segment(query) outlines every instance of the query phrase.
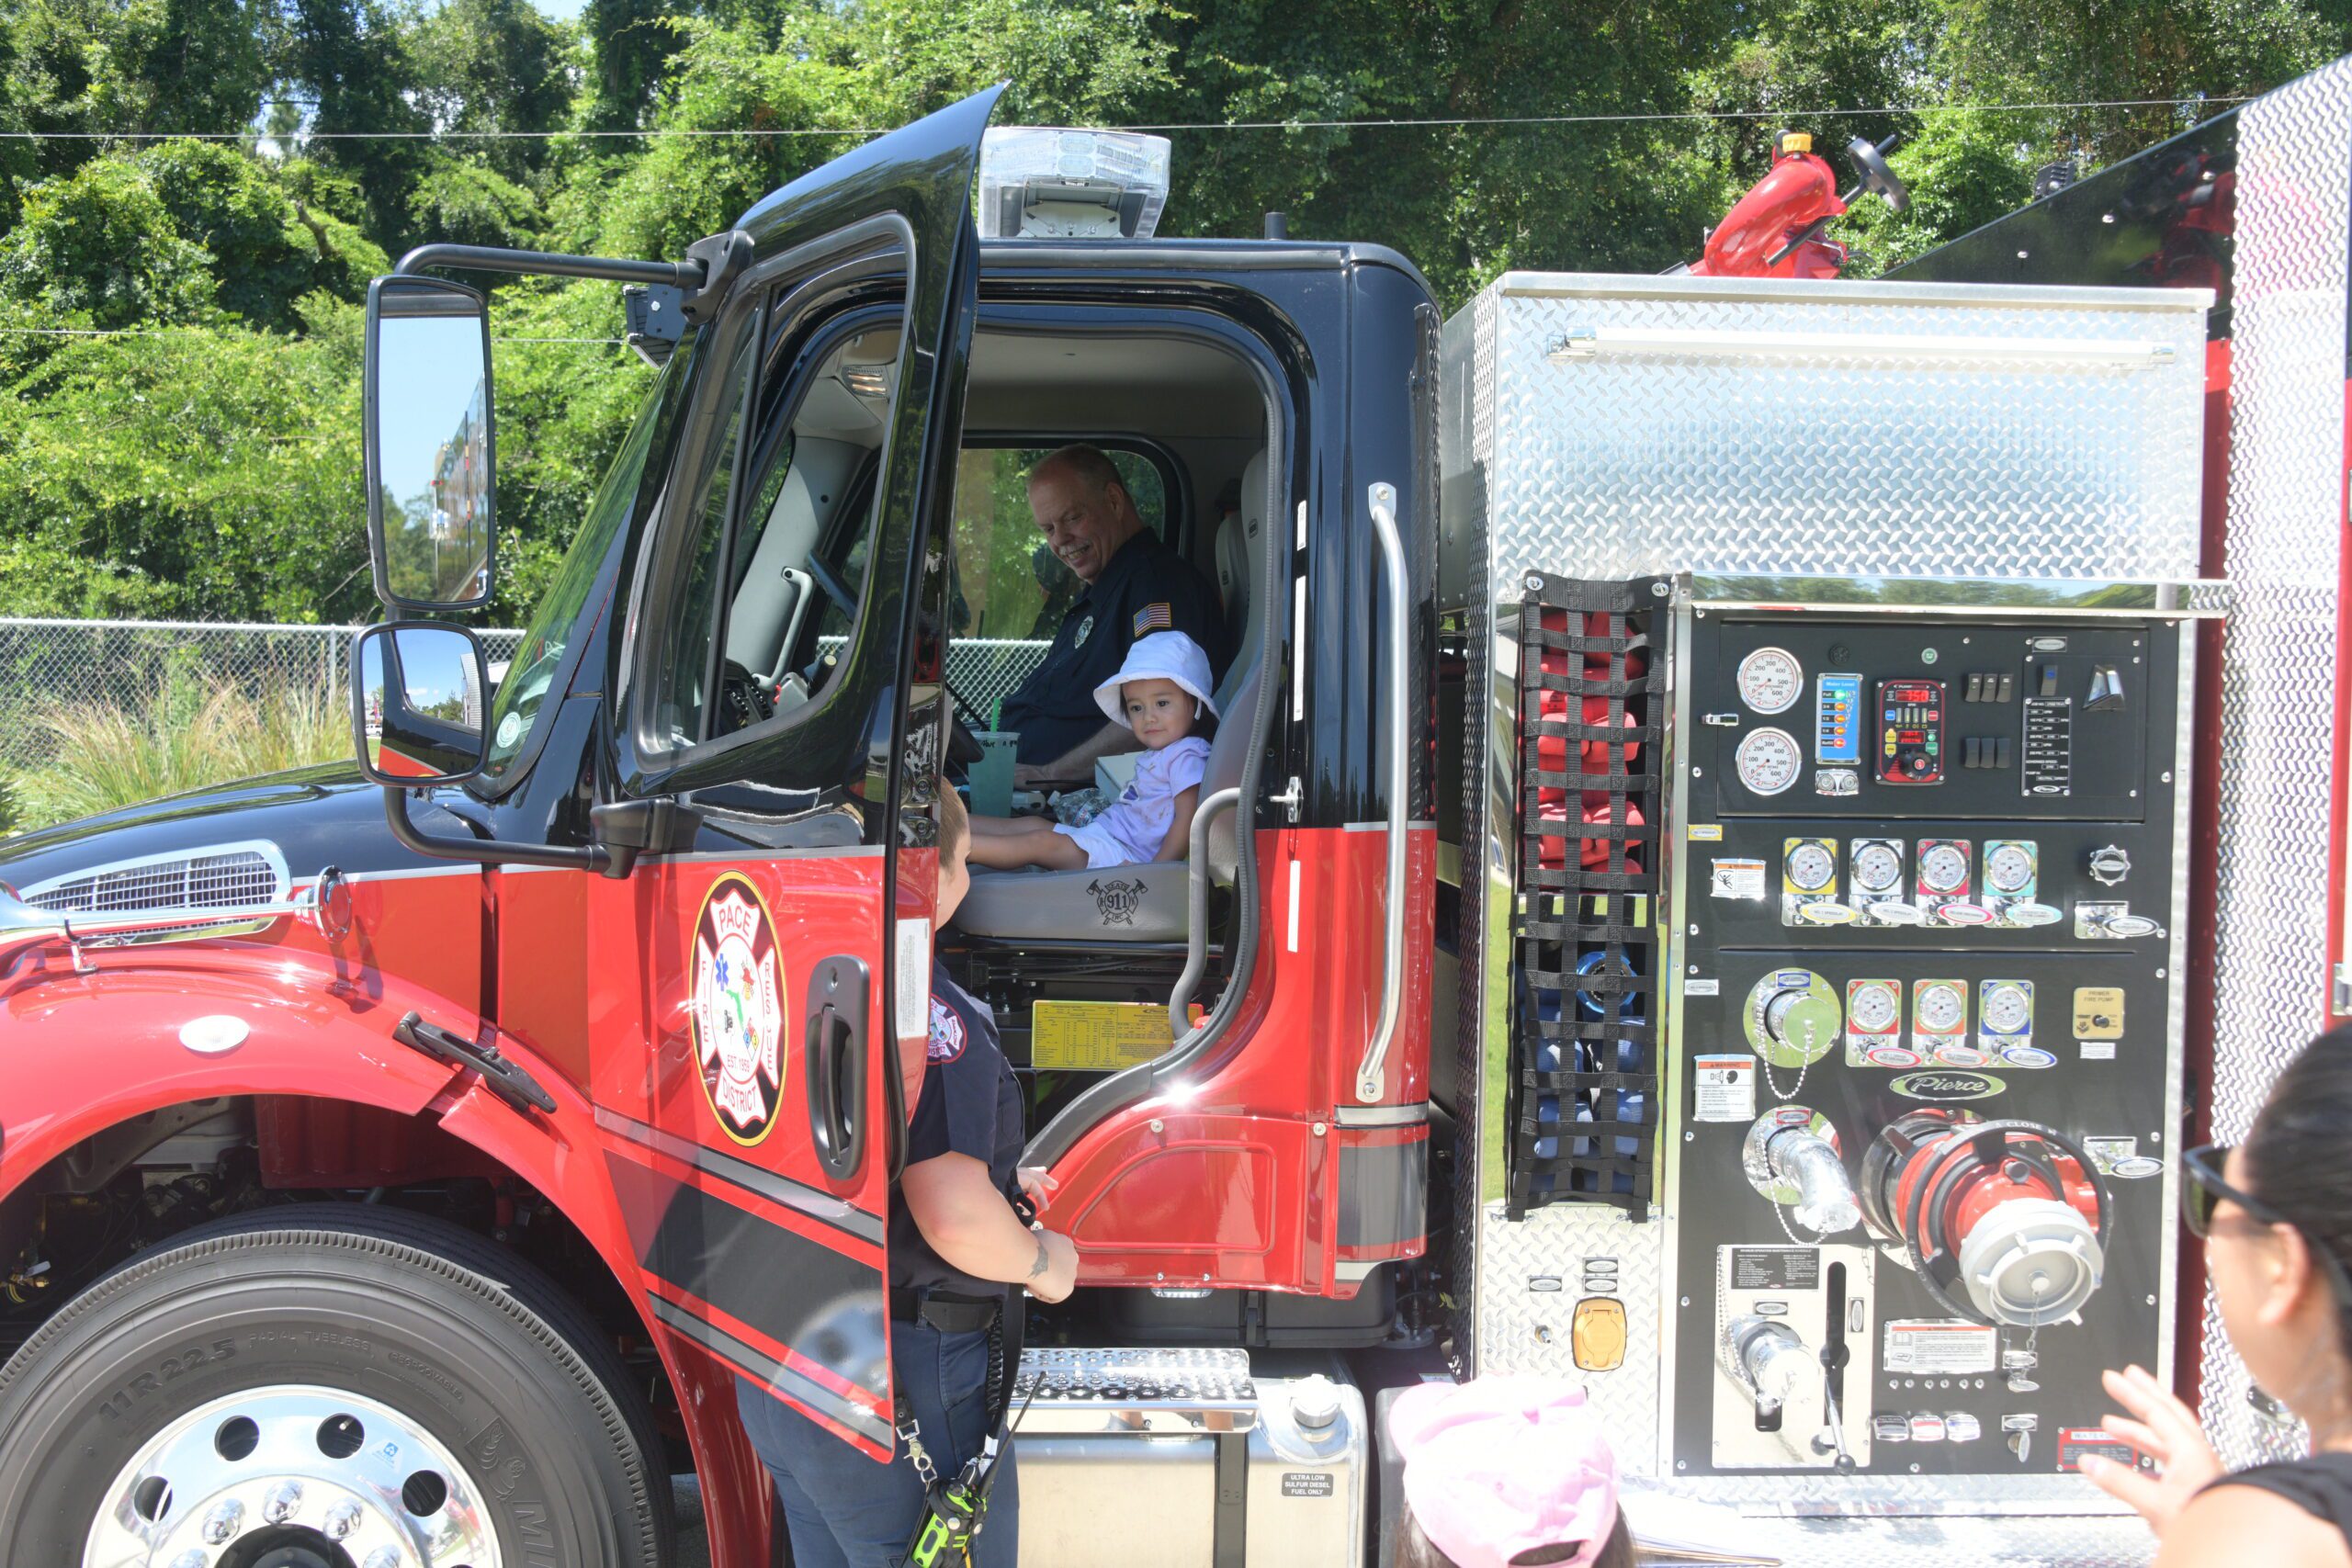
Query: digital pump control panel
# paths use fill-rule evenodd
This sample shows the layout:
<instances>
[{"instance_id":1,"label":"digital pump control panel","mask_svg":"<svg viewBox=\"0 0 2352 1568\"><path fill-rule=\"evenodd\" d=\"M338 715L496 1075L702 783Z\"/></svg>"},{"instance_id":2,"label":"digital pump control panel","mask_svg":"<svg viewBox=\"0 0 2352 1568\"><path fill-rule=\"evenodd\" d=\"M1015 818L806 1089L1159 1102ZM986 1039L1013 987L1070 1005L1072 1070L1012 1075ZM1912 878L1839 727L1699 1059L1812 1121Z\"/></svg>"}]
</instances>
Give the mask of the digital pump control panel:
<instances>
[{"instance_id":1,"label":"digital pump control panel","mask_svg":"<svg viewBox=\"0 0 2352 1568\"><path fill-rule=\"evenodd\" d=\"M1687 672L1670 922L1683 942L1668 1028L1673 1074L1663 1157L1675 1161L1677 1276L1714 1292L1674 1314L1672 1443L1678 1473L2049 1474L2098 1450L2102 1366L2158 1363L2167 1269L2165 1089L2178 1067L2174 1011L2177 829L2188 795L2177 744L2183 666L2181 625L2166 620L1838 610L1685 614L1676 667Z\"/></svg>"},{"instance_id":2,"label":"digital pump control panel","mask_svg":"<svg viewBox=\"0 0 2352 1568\"><path fill-rule=\"evenodd\" d=\"M1944 688L1940 682L1927 680L1883 680L1878 682L1876 770L1881 784L1910 785L1940 784L1944 775Z\"/></svg>"}]
</instances>

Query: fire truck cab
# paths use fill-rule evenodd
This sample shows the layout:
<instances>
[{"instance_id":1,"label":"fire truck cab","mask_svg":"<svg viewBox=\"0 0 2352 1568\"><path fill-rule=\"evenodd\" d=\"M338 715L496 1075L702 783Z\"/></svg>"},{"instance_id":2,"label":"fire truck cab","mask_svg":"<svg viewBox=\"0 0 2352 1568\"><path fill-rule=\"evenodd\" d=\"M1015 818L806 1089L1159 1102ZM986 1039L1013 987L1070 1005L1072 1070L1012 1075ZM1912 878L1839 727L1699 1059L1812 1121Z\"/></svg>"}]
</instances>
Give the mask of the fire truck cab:
<instances>
[{"instance_id":1,"label":"fire truck cab","mask_svg":"<svg viewBox=\"0 0 2352 1568\"><path fill-rule=\"evenodd\" d=\"M133 812L12 844L5 878L32 906L77 913L8 939L11 1055L60 1053L0 1111L12 1291L66 1296L82 1250L133 1227L165 1247L46 1320L16 1359L1 1511L17 1559L169 1562L271 1529L325 1562L658 1562L667 1539L669 1469L700 1472L717 1562L766 1562L767 1488L733 1424L730 1375L744 1372L885 1463L893 1452L883 1268L886 1201L926 1041L933 952L998 1009L1090 1287L1082 1321L1033 1320L1033 1346L1185 1346L1184 1356L1297 1347L1304 1378L1340 1348L1430 1338L1435 1307L1403 1276L1425 1248L1434 831L1427 801L1433 552L1435 304L1411 265L1374 246L976 238L971 195L991 92L876 141L764 200L683 266L623 265L662 372L495 692L455 625L407 622L355 656L371 786L338 768ZM1100 873L981 874L956 929L933 931L936 779L986 711L947 678L957 637L1026 638L1071 585L1043 583L1019 477L1027 459L1076 440L1112 452L1149 526L1217 581L1232 645L1190 859ZM402 267L371 299L369 450L379 588L396 612L459 610L487 598L495 440L481 298ZM438 1258L463 1282L388 1322L277 1284L344 1271L356 1291L380 1256ZM484 1334L481 1314L512 1314L550 1355L544 1400L510 1408L480 1366L447 1367L435 1345ZM1353 1389L1295 1438L1355 1466L1292 1513L1362 1540L1363 1407ZM209 891L246 876L269 893L230 920L113 921L174 874ZM1032 1531L1085 1555L1083 1505L1057 1511L1038 1437ZM289 1442L301 1423L368 1434L355 1459ZM106 1335L123 1355L85 1363L76 1335Z\"/></svg>"}]
</instances>

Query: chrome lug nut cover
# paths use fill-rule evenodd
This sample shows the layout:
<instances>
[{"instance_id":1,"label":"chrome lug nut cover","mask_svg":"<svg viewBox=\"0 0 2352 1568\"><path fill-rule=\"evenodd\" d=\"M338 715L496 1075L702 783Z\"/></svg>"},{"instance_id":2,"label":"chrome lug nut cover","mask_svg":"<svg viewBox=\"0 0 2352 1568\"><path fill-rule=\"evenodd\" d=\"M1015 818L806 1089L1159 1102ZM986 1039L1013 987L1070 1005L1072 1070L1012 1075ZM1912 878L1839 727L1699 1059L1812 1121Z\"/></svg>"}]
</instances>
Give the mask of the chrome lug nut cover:
<instances>
[{"instance_id":1,"label":"chrome lug nut cover","mask_svg":"<svg viewBox=\"0 0 2352 1568\"><path fill-rule=\"evenodd\" d=\"M177 1416L134 1453L104 1493L85 1534L80 1568L218 1568L220 1549L261 1528L293 1532L368 1568L503 1568L503 1558L480 1483L456 1455L414 1419L374 1398L313 1385L268 1385L229 1394Z\"/></svg>"}]
</instances>

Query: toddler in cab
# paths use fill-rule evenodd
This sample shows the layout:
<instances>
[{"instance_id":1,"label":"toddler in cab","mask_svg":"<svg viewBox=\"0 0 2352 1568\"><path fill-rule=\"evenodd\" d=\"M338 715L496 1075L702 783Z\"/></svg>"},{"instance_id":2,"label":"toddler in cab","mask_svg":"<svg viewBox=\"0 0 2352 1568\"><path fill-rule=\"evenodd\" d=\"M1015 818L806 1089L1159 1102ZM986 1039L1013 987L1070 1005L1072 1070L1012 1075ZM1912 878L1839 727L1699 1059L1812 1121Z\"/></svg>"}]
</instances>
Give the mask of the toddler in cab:
<instances>
[{"instance_id":1,"label":"toddler in cab","mask_svg":"<svg viewBox=\"0 0 2352 1568\"><path fill-rule=\"evenodd\" d=\"M1193 730L1215 716L1209 664L1204 651L1186 634L1167 630L1136 640L1118 672L1095 689L1095 700L1112 721L1131 729L1145 749L1131 783L1114 804L1084 827L1057 826L1041 818L971 818L970 863L998 869L1040 866L1054 869L1098 868L1184 859L1210 748Z\"/></svg>"}]
</instances>

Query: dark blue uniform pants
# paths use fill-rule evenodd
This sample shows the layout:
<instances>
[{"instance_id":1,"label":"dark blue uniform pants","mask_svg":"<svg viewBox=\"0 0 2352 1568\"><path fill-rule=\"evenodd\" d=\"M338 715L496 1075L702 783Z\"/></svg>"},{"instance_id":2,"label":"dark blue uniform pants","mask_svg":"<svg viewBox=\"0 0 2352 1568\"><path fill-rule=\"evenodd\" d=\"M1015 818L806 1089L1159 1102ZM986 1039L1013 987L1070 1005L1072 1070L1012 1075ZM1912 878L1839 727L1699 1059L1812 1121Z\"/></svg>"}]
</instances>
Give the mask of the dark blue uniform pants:
<instances>
[{"instance_id":1,"label":"dark blue uniform pants","mask_svg":"<svg viewBox=\"0 0 2352 1568\"><path fill-rule=\"evenodd\" d=\"M797 1568L898 1568L925 1513L923 1488L903 1450L887 1465L876 1462L751 1382L738 1378L738 1401L747 1435L775 1480ZM911 1406L925 1448L943 1479L953 1477L986 1440L989 1399L986 1333L943 1334L924 1323L891 1322L893 1376ZM1016 1560L1018 1486L1011 1453L1001 1463L982 1532L974 1544L973 1561L980 1568L1012 1568Z\"/></svg>"}]
</instances>

